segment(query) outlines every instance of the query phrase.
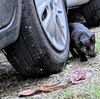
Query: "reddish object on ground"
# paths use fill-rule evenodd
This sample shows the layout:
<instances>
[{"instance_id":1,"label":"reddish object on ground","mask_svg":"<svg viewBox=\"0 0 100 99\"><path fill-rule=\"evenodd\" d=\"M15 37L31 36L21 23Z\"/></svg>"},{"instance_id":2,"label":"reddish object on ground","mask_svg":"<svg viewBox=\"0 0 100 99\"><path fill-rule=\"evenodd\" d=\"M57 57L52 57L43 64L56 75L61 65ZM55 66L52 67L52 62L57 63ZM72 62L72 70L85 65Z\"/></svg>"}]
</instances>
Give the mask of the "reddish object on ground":
<instances>
[{"instance_id":1,"label":"reddish object on ground","mask_svg":"<svg viewBox=\"0 0 100 99\"><path fill-rule=\"evenodd\" d=\"M75 72L71 73L70 77L70 81L68 83L62 82L49 86L42 86L42 85L35 88L36 89L31 89L25 90L20 92L19 94L20 98L22 96L28 96L39 93L44 92L50 92L56 90L61 87L65 87L64 86L68 87L69 85L76 84L80 83L84 81L92 76L92 72L90 71L80 70L76 70L78 71L73 71Z\"/></svg>"},{"instance_id":2,"label":"reddish object on ground","mask_svg":"<svg viewBox=\"0 0 100 99\"><path fill-rule=\"evenodd\" d=\"M70 79L72 83L72 84L76 84L80 83L84 81L92 76L92 71L79 70L75 71L74 72L70 74Z\"/></svg>"},{"instance_id":3,"label":"reddish object on ground","mask_svg":"<svg viewBox=\"0 0 100 99\"><path fill-rule=\"evenodd\" d=\"M25 90L20 92L19 94L20 98L22 96L28 96L42 92L50 92L55 90L64 85L62 84L64 83L59 83L49 86L42 86L42 85L36 88L37 89L30 90L32 89Z\"/></svg>"}]
</instances>

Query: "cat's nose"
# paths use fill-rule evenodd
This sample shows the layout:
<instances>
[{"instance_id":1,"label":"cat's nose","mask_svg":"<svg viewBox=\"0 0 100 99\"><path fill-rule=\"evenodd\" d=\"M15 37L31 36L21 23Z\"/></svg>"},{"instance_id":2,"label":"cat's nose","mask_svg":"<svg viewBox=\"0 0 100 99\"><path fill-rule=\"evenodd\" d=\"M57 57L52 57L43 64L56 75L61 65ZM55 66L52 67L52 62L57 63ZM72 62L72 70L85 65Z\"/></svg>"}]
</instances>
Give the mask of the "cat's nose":
<instances>
[{"instance_id":1,"label":"cat's nose","mask_svg":"<svg viewBox=\"0 0 100 99\"><path fill-rule=\"evenodd\" d=\"M90 58L97 56L96 55L95 51L94 53L89 54Z\"/></svg>"}]
</instances>

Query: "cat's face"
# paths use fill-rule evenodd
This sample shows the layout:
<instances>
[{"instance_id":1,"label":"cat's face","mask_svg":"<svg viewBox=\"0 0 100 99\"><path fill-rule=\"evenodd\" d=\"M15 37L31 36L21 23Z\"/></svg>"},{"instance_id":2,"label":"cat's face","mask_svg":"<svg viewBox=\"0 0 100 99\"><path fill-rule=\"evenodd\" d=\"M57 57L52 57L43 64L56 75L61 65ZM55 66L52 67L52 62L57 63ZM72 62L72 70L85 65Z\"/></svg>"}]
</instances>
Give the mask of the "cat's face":
<instances>
[{"instance_id":1,"label":"cat's face","mask_svg":"<svg viewBox=\"0 0 100 99\"><path fill-rule=\"evenodd\" d=\"M78 50L79 50L86 55L90 57L95 57L95 35L92 35L91 38L80 40L77 42L77 46Z\"/></svg>"}]
</instances>

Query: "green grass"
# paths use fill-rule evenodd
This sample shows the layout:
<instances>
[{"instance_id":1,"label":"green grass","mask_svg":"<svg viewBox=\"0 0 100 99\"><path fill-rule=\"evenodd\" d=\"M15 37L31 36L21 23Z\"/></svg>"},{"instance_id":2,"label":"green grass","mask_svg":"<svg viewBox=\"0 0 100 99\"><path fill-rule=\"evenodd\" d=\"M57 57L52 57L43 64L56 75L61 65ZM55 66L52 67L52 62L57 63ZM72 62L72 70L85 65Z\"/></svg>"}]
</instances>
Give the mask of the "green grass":
<instances>
[{"instance_id":1,"label":"green grass","mask_svg":"<svg viewBox=\"0 0 100 99\"><path fill-rule=\"evenodd\" d=\"M87 97L89 96L88 95L84 93L74 93L76 92L69 90L71 91L68 90L66 91L62 94L62 98L60 99L91 99Z\"/></svg>"},{"instance_id":2,"label":"green grass","mask_svg":"<svg viewBox=\"0 0 100 99\"><path fill-rule=\"evenodd\" d=\"M85 91L84 89L84 93L77 93L74 91L70 89L71 90L67 89L62 93L62 94L60 98L61 99L100 99L100 87L99 87L95 86L97 87L87 88L87 86ZM60 99L58 98L53 98L56 99Z\"/></svg>"},{"instance_id":3,"label":"green grass","mask_svg":"<svg viewBox=\"0 0 100 99\"><path fill-rule=\"evenodd\" d=\"M96 99L100 99L100 87L96 87L98 86L94 87L92 90L92 93Z\"/></svg>"},{"instance_id":4,"label":"green grass","mask_svg":"<svg viewBox=\"0 0 100 99\"><path fill-rule=\"evenodd\" d=\"M99 52L100 52L100 37L97 37L96 40L96 46L95 44L96 48L96 51Z\"/></svg>"}]
</instances>

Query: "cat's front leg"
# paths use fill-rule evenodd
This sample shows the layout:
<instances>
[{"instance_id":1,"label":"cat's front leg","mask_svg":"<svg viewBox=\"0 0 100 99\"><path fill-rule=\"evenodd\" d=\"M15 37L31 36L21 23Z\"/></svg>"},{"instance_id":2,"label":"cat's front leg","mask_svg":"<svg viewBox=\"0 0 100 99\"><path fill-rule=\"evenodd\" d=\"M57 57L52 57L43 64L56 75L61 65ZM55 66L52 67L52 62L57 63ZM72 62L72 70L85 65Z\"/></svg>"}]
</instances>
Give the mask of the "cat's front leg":
<instances>
[{"instance_id":1,"label":"cat's front leg","mask_svg":"<svg viewBox=\"0 0 100 99\"><path fill-rule=\"evenodd\" d=\"M70 51L72 55L74 58L78 58L79 56L77 52L74 52L76 51L72 48L70 48Z\"/></svg>"},{"instance_id":2,"label":"cat's front leg","mask_svg":"<svg viewBox=\"0 0 100 99\"><path fill-rule=\"evenodd\" d=\"M80 58L80 61L83 62L87 61L88 60L86 56L84 55L83 54Z\"/></svg>"}]
</instances>

